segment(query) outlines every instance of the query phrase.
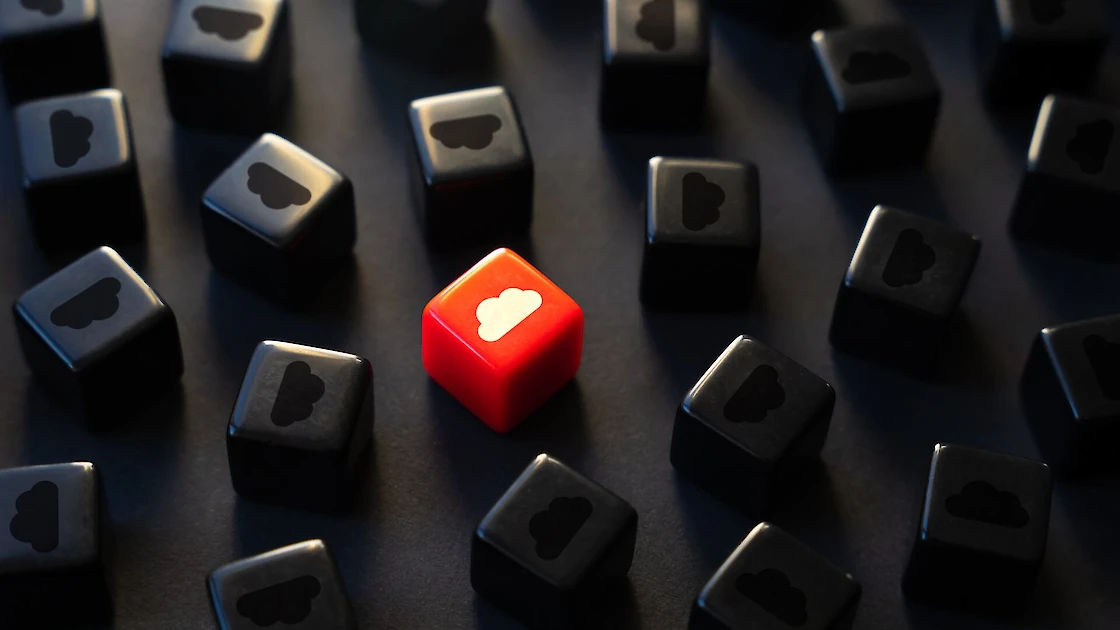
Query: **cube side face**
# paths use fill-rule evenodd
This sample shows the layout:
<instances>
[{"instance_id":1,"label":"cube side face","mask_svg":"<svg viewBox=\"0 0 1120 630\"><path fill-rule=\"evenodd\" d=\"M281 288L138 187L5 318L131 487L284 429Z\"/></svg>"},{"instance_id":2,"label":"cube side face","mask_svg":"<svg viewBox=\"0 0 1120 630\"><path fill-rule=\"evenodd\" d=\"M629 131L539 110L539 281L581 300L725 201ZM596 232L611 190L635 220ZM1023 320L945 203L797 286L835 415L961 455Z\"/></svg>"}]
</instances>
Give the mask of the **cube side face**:
<instances>
[{"instance_id":1,"label":"cube side face","mask_svg":"<svg viewBox=\"0 0 1120 630\"><path fill-rule=\"evenodd\" d=\"M509 412L495 428L501 433L512 429L543 405L574 378L581 364L584 333L584 315L578 306L557 322L557 327L549 337L541 340L541 344L532 355L527 358L521 369L509 371L500 381L508 383L503 394L507 401L503 406Z\"/></svg>"},{"instance_id":2,"label":"cube side face","mask_svg":"<svg viewBox=\"0 0 1120 630\"><path fill-rule=\"evenodd\" d=\"M754 514L765 513L770 479L771 467L753 456L681 408L678 408L675 418L669 459L676 470L723 499Z\"/></svg>"},{"instance_id":3,"label":"cube side face","mask_svg":"<svg viewBox=\"0 0 1120 630\"><path fill-rule=\"evenodd\" d=\"M203 233L208 257L216 270L271 299L287 304L295 304L301 300L302 294L295 285L289 266L283 252L245 229L240 225L205 205L201 209Z\"/></svg>"},{"instance_id":4,"label":"cube side face","mask_svg":"<svg viewBox=\"0 0 1120 630\"><path fill-rule=\"evenodd\" d=\"M12 2L0 19L0 62L6 93L10 103L15 104L46 97L77 93L109 86L111 81L107 50L98 5L94 0L65 4L62 13L54 15L41 14Z\"/></svg>"},{"instance_id":5,"label":"cube side face","mask_svg":"<svg viewBox=\"0 0 1120 630\"><path fill-rule=\"evenodd\" d=\"M928 375L934 371L949 330L948 322L920 315L898 305L855 290L845 282L839 291L830 326L829 340L832 345L847 353L916 375Z\"/></svg>"},{"instance_id":6,"label":"cube side face","mask_svg":"<svg viewBox=\"0 0 1120 630\"><path fill-rule=\"evenodd\" d=\"M508 417L512 414L503 403L503 398L500 393L504 388L494 367L476 353L442 322L435 317L431 304L425 310L422 320L422 349L423 363L428 375L472 413L492 428L499 431L508 430Z\"/></svg>"},{"instance_id":7,"label":"cube side face","mask_svg":"<svg viewBox=\"0 0 1120 630\"><path fill-rule=\"evenodd\" d=\"M511 615L527 624L546 624L558 622L560 627L567 616L566 608L567 594L555 585L549 583L485 540L476 533L472 539L471 558L471 587L481 596L497 604Z\"/></svg>"}]
</instances>

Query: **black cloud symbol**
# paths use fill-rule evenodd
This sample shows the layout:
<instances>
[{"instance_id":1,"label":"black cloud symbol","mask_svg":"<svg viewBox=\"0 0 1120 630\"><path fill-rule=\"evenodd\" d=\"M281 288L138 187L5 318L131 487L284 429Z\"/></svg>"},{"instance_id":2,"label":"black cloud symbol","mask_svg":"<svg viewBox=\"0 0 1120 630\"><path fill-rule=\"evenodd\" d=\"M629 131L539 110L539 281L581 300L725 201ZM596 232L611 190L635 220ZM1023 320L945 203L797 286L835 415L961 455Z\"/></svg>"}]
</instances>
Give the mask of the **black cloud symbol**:
<instances>
[{"instance_id":1,"label":"black cloud symbol","mask_svg":"<svg viewBox=\"0 0 1120 630\"><path fill-rule=\"evenodd\" d=\"M1115 125L1111 122L1103 119L1079 126L1074 138L1069 141L1066 148L1068 156L1077 163L1083 172L1087 174L1098 174L1102 172L1115 135Z\"/></svg>"},{"instance_id":2,"label":"black cloud symbol","mask_svg":"<svg viewBox=\"0 0 1120 630\"><path fill-rule=\"evenodd\" d=\"M909 63L897 55L889 51L877 52L860 51L855 53L850 57L848 66L844 70L842 74L845 81L852 84L860 84L907 77L911 74L912 68Z\"/></svg>"},{"instance_id":3,"label":"black cloud symbol","mask_svg":"<svg viewBox=\"0 0 1120 630\"><path fill-rule=\"evenodd\" d=\"M640 18L636 26L636 33L640 38L653 44L655 49L662 51L671 50L675 45L675 0L651 0L641 7Z\"/></svg>"},{"instance_id":4,"label":"black cloud symbol","mask_svg":"<svg viewBox=\"0 0 1120 630\"><path fill-rule=\"evenodd\" d=\"M38 11L47 16L52 16L60 14L63 9L63 0L21 0L21 5L28 10Z\"/></svg>"},{"instance_id":5,"label":"black cloud symbol","mask_svg":"<svg viewBox=\"0 0 1120 630\"><path fill-rule=\"evenodd\" d=\"M51 115L49 122L51 133L54 161L60 167L67 168L73 166L90 152L91 146L89 140L94 130L94 126L91 120L81 116L77 116L68 110L58 110Z\"/></svg>"},{"instance_id":6,"label":"black cloud symbol","mask_svg":"<svg viewBox=\"0 0 1120 630\"><path fill-rule=\"evenodd\" d=\"M709 182L703 174L696 172L685 174L683 181L683 226L692 231L700 231L709 225L716 223L720 217L719 207L723 204L726 198L726 194L720 186Z\"/></svg>"},{"instance_id":7,"label":"black cloud symbol","mask_svg":"<svg viewBox=\"0 0 1120 630\"><path fill-rule=\"evenodd\" d=\"M310 202L312 197L311 191L306 188L268 164L262 162L258 162L251 165L248 170L249 179L247 185L250 191L260 196L264 205L272 209L281 210L293 205L301 206Z\"/></svg>"},{"instance_id":8,"label":"black cloud symbol","mask_svg":"<svg viewBox=\"0 0 1120 630\"><path fill-rule=\"evenodd\" d=\"M114 277L107 277L98 281L72 298L53 310L50 317L52 323L57 326L78 329L84 329L95 321L102 321L110 318L119 310L119 302L118 295L121 289L121 282Z\"/></svg>"},{"instance_id":9,"label":"black cloud symbol","mask_svg":"<svg viewBox=\"0 0 1120 630\"><path fill-rule=\"evenodd\" d=\"M736 588L740 594L749 599L787 625L797 627L804 625L807 620L807 599L805 593L791 584L787 576L780 570L767 568L757 574L745 573L739 576L736 581Z\"/></svg>"},{"instance_id":10,"label":"black cloud symbol","mask_svg":"<svg viewBox=\"0 0 1120 630\"><path fill-rule=\"evenodd\" d=\"M1065 7L1066 0L1029 0L1032 16L1036 22L1041 25L1048 25L1053 24L1065 16L1066 12Z\"/></svg>"},{"instance_id":11,"label":"black cloud symbol","mask_svg":"<svg viewBox=\"0 0 1120 630\"><path fill-rule=\"evenodd\" d=\"M260 627L266 627L279 623L294 625L306 620L310 616L313 600L321 593L321 585L318 579L308 574L297 578L276 584L241 596L237 601L236 607L238 614Z\"/></svg>"},{"instance_id":12,"label":"black cloud symbol","mask_svg":"<svg viewBox=\"0 0 1120 630\"><path fill-rule=\"evenodd\" d=\"M57 549L59 542L59 501L57 484L47 481L40 481L29 490L20 494L16 501L17 514L11 519L10 532L15 539L32 545L34 550L43 554Z\"/></svg>"},{"instance_id":13,"label":"black cloud symbol","mask_svg":"<svg viewBox=\"0 0 1120 630\"><path fill-rule=\"evenodd\" d=\"M249 32L261 28L264 24L264 18L258 14L205 5L197 8L192 12L192 16L202 32L216 35L220 38L229 41L236 41L245 37Z\"/></svg>"},{"instance_id":14,"label":"black cloud symbol","mask_svg":"<svg viewBox=\"0 0 1120 630\"><path fill-rule=\"evenodd\" d=\"M1107 398L1116 401L1120 401L1120 344L1111 343L1098 335L1090 335L1083 340L1083 347L1101 389Z\"/></svg>"},{"instance_id":15,"label":"black cloud symbol","mask_svg":"<svg viewBox=\"0 0 1120 630\"><path fill-rule=\"evenodd\" d=\"M590 517L593 511L593 504L585 497L558 497L551 501L548 509L534 515L529 522L530 533L537 542L535 549L538 556L545 560L552 560L558 557L570 543L575 535Z\"/></svg>"},{"instance_id":16,"label":"black cloud symbol","mask_svg":"<svg viewBox=\"0 0 1120 630\"><path fill-rule=\"evenodd\" d=\"M302 361L296 361L289 364L285 370L271 413L271 419L276 426L286 427L306 419L311 416L316 402L321 399L325 392L325 385L322 379L312 373L309 365Z\"/></svg>"},{"instance_id":17,"label":"black cloud symbol","mask_svg":"<svg viewBox=\"0 0 1120 630\"><path fill-rule=\"evenodd\" d=\"M883 281L890 287L897 288L920 283L924 276L924 272L932 268L936 261L936 254L932 247L925 243L922 233L914 229L905 229L899 234L894 247L883 270Z\"/></svg>"},{"instance_id":18,"label":"black cloud symbol","mask_svg":"<svg viewBox=\"0 0 1120 630\"><path fill-rule=\"evenodd\" d=\"M946 510L955 517L1016 529L1025 527L1029 521L1029 514L1022 506L1019 497L1010 492L1000 491L985 481L974 481L967 484L960 493L949 497L946 501Z\"/></svg>"},{"instance_id":19,"label":"black cloud symbol","mask_svg":"<svg viewBox=\"0 0 1120 630\"><path fill-rule=\"evenodd\" d=\"M785 390L780 383L777 370L768 364L756 367L725 405L724 414L728 421L735 423L745 422L754 423L763 421L767 416L769 411L780 408L785 402Z\"/></svg>"},{"instance_id":20,"label":"black cloud symbol","mask_svg":"<svg viewBox=\"0 0 1120 630\"><path fill-rule=\"evenodd\" d=\"M438 140L447 147L453 149L464 147L474 150L480 150L489 146L492 142L494 134L503 127L501 119L493 115L480 115L435 123L430 128L430 133L432 137Z\"/></svg>"}]
</instances>

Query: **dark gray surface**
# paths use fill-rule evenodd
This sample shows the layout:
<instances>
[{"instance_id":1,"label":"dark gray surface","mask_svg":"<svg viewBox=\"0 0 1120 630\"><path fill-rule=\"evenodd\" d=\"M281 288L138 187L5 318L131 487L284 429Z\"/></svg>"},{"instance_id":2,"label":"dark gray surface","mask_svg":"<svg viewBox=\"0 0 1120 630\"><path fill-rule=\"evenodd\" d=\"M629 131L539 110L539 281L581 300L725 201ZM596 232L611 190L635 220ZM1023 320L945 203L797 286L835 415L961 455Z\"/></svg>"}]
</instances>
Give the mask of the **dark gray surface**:
<instances>
[{"instance_id":1,"label":"dark gray surface","mask_svg":"<svg viewBox=\"0 0 1120 630\"><path fill-rule=\"evenodd\" d=\"M608 137L597 122L600 11L596 2L569 0L493 0L493 54L475 69L431 73L360 52L348 0L294 0L296 87L292 123L281 133L353 178L358 196L360 230L355 259L305 314L288 313L212 273L203 248L197 204L204 189L253 139L176 131L163 102L158 56L171 3L146 0L104 0L116 81L129 99L149 218L147 246L122 252L175 310L183 336L186 367L181 389L136 421L94 436L33 384L17 348L14 325L0 327L0 466L91 459L104 475L116 538L118 630L214 628L204 583L207 572L234 559L309 538L322 537L334 549L363 629L515 629L507 616L475 597L469 585L469 541L474 526L533 456L545 450L632 502L640 515L637 554L615 628L682 629L697 591L755 523L676 476L667 459L674 409L693 382L738 333L753 334L836 385L839 400L817 480L804 495L791 498L772 520L860 579L865 588L856 630L1034 628L1112 630L1120 616L1120 489L1114 481L1057 485L1045 569L1029 616L1015 625L908 605L899 591L934 441L950 441L1037 457L1037 449L1017 403L1017 379L1035 333L1044 326L1120 310L1120 269L1019 247L1004 228L1026 152L1033 115L993 116L980 105L971 54L969 3L956 0L847 0L842 11L853 24L907 18L918 31L945 91L944 109L925 171L832 184L822 173L796 112L797 91L809 61L807 38L776 39L721 18L715 27L710 130L698 135ZM421 363L419 320L425 302L485 252L433 256L423 244L408 192L407 105L412 98L501 82L517 97L538 170L532 242L512 244L578 301L587 313L586 356L576 382L510 435L495 435L427 379ZM332 518L237 501L230 484L224 445L225 425L254 345L269 337L363 354L374 363L377 403L374 457L353 515ZM966 325L955 338L946 375L934 384L914 381L834 353L826 340L831 304L867 214L879 202L951 221L984 239L984 251L962 304ZM757 295L744 316L644 315L637 299L644 218L639 206L647 158L658 152L755 161L762 173L763 241ZM36 251L21 198L12 124L4 111L0 125L0 296L8 302L57 267ZM1120 101L1120 46L1112 45L1098 96ZM1112 31L1120 35L1120 3L1110 5Z\"/></svg>"}]
</instances>

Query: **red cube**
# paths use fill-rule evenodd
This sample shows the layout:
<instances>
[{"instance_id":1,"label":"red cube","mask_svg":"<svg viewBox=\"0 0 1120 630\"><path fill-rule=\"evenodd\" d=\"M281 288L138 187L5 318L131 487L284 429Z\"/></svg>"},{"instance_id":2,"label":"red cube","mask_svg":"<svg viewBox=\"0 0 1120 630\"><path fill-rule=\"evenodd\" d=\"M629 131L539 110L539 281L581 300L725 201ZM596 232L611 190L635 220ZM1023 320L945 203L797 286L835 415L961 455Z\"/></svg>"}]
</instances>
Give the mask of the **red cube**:
<instances>
[{"instance_id":1,"label":"red cube","mask_svg":"<svg viewBox=\"0 0 1120 630\"><path fill-rule=\"evenodd\" d=\"M511 250L498 249L487 256L431 300L424 310L422 322L422 350L424 366L431 377L492 429L504 433L516 426L574 377L581 361L584 327L583 312L573 299L526 261Z\"/></svg>"}]
</instances>

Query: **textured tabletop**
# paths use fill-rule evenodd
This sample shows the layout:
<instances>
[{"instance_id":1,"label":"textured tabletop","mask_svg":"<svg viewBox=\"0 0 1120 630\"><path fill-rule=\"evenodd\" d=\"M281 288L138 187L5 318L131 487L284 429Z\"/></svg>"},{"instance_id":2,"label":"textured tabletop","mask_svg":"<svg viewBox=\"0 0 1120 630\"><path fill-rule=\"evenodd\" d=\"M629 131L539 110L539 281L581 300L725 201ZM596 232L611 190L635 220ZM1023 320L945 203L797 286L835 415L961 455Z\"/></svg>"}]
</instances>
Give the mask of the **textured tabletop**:
<instances>
[{"instance_id":1,"label":"textured tabletop","mask_svg":"<svg viewBox=\"0 0 1120 630\"><path fill-rule=\"evenodd\" d=\"M837 183L823 175L796 111L797 93L810 62L807 36L779 39L719 15L715 24L708 128L700 134L612 136L601 132L596 113L601 32L599 3L592 0L492 0L492 47L464 67L435 72L363 52L353 28L349 0L294 0L295 99L291 122L278 132L351 177L357 191L359 234L355 257L305 313L288 313L214 274L204 252L198 206L203 189L254 139L177 130L166 113L159 54L172 3L147 0L103 0L116 84L128 97L147 208L146 244L120 251L177 313L187 368L180 389L134 421L93 436L31 380L10 321L0 331L0 467L90 459L103 471L115 538L117 630L216 628L204 584L208 571L238 558L309 538L323 538L333 548L363 629L508 629L519 625L473 594L469 580L469 538L478 521L534 455L546 451L630 501L640 514L637 553L612 629L681 630L700 587L756 523L673 473L668 454L675 406L712 361L739 333L757 336L835 385L839 400L820 466L807 493L790 498L771 520L856 576L864 585L857 630L1040 628L1113 630L1120 615L1120 484L1110 480L1057 484L1046 561L1031 611L1021 623L998 622L908 604L898 588L916 526L929 457L935 441L955 442L1037 458L1038 450L1017 402L1018 379L1034 334L1044 326L1120 311L1120 269L1021 247L1007 235L1006 222L1026 153L1034 113L994 116L980 104L971 48L971 3L960 0L845 0L839 11L852 24L907 19L920 34L946 98L926 169ZM535 216L530 238L510 244L582 305L587 323L583 365L575 381L515 432L494 434L426 377L420 355L420 315L425 302L486 252L433 255L425 246L409 194L407 107L413 98L491 84L504 84L517 100L537 167ZM328 517L239 501L231 487L224 443L225 427L253 347L262 339L279 339L356 353L373 361L376 397L374 455L352 514ZM932 382L916 381L835 353L826 338L833 300L867 214L879 202L946 220L982 238L983 251L961 308L963 317L943 374ZM755 161L761 170L763 239L757 289L749 311L740 315L654 315L644 313L637 299L644 221L640 206L647 161L654 153ZM14 127L8 110L0 111L0 300L7 303L60 266L45 259L33 243L21 193ZM1120 102L1120 43L1112 44L1095 93L1102 100ZM1120 42L1120 3L1108 3L1113 33Z\"/></svg>"}]
</instances>

